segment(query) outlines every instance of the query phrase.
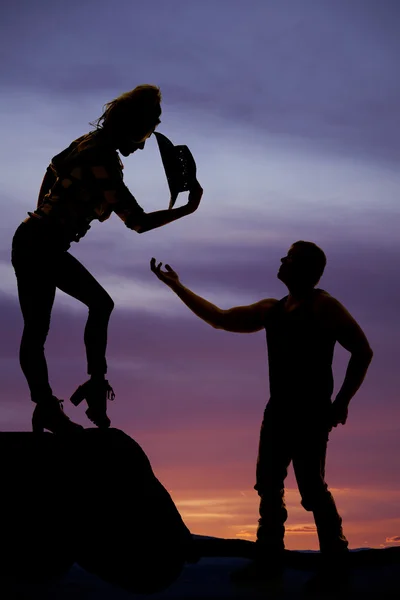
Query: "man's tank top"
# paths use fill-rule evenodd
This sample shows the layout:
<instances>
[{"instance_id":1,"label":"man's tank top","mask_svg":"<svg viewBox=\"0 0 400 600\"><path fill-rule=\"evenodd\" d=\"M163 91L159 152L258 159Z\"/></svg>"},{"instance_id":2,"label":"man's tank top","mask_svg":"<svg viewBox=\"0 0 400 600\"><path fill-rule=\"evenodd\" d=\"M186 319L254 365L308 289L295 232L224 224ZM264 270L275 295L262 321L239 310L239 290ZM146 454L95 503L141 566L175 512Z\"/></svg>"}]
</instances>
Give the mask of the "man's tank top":
<instances>
[{"instance_id":1,"label":"man's tank top","mask_svg":"<svg viewBox=\"0 0 400 600\"><path fill-rule=\"evenodd\" d=\"M298 402L304 407L325 404L330 401L333 390L333 381L332 364L335 342L334 336L317 318L313 307L317 294L326 293L322 290L316 288L308 299L298 306L290 311L285 310L286 296L277 303L268 316L268 321L265 325L268 350L270 389L270 404L278 403L283 407L295 407Z\"/></svg>"}]
</instances>

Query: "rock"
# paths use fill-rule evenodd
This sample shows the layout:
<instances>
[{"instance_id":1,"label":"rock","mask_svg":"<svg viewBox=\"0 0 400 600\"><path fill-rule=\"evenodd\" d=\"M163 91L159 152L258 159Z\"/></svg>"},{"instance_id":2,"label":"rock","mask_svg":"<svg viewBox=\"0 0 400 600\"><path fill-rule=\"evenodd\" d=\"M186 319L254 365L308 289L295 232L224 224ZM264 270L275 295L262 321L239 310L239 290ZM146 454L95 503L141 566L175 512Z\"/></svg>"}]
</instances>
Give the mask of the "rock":
<instances>
[{"instance_id":1,"label":"rock","mask_svg":"<svg viewBox=\"0 0 400 600\"><path fill-rule=\"evenodd\" d=\"M0 551L0 575L2 579L16 580L43 581L59 575L68 570L74 561L71 534L71 513L65 503L65 495L61 474L65 476L65 469L56 440L49 434L35 436L31 433L17 432L0 432L0 452L1 460L0 475L1 487L0 504L1 526Z\"/></svg>"},{"instance_id":2,"label":"rock","mask_svg":"<svg viewBox=\"0 0 400 600\"><path fill-rule=\"evenodd\" d=\"M92 428L65 438L48 433L40 434L20 432L0 433L2 495L0 499L0 513L3 517L0 557L0 575L2 579L34 581L47 580L64 572L75 562L85 569L110 582L136 593L151 593L165 589L179 576L192 549L192 536L182 520L168 492L154 475L149 460L139 445L131 437L116 429L101 430Z\"/></svg>"},{"instance_id":3,"label":"rock","mask_svg":"<svg viewBox=\"0 0 400 600\"><path fill-rule=\"evenodd\" d=\"M86 431L81 451L79 444L75 445L76 463L80 463L79 484L85 502L80 502L78 521L77 563L85 569L98 575L104 579L137 593L148 593L162 590L169 586L181 573L192 543L192 537L169 494L155 476L145 453L133 439L116 429L104 430L92 429Z\"/></svg>"}]
</instances>

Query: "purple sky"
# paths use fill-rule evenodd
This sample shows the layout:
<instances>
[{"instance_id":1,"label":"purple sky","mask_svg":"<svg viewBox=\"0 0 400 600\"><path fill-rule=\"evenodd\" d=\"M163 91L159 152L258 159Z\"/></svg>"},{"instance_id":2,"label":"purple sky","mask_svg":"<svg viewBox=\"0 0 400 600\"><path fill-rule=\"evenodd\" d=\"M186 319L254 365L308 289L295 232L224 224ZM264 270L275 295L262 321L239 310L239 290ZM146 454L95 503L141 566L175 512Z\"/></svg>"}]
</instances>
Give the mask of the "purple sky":
<instances>
[{"instance_id":1,"label":"purple sky","mask_svg":"<svg viewBox=\"0 0 400 600\"><path fill-rule=\"evenodd\" d=\"M17 357L22 324L9 257L11 238L18 224L34 206L43 174L51 157L91 127L87 124L101 114L104 103L141 83L156 83L163 92L162 131L176 143L187 143L196 158L199 179L205 191L198 213L140 237L124 227L117 217L95 226L72 252L95 275L116 301L109 332L109 377L118 397L110 412L113 424L135 437L147 453L160 480L169 489L189 527L197 533L254 538L258 501L252 488L260 422L268 393L266 352L264 334L242 335L215 331L193 315L148 269L151 256L173 265L184 284L224 308L286 294L286 288L275 278L279 260L293 241L306 238L322 246L329 260L321 285L345 305L364 329L376 354L364 385L352 402L348 424L332 433L328 454L327 479L337 498L351 546L393 544L400 535L400 410L398 401L400 352L399 283L400 176L397 167L400 157L399 5L395 0L245 1L228 0L188 2L182 0L103 3L71 0L67 6L45 0L34 5L26 0L9 2L0 15L1 80L0 95L2 206L0 253L2 335L0 349L2 430L29 429L32 406ZM82 340L86 309L59 292L46 351L55 394L67 398L87 374ZM168 191L155 140L151 138L143 152L125 159L125 181L146 211L167 207ZM288 478L288 547L317 548L311 517L300 506L292 472ZM336 390L341 383L348 354L338 347L335 360ZM65 405L70 416L87 425L83 409Z\"/></svg>"}]
</instances>

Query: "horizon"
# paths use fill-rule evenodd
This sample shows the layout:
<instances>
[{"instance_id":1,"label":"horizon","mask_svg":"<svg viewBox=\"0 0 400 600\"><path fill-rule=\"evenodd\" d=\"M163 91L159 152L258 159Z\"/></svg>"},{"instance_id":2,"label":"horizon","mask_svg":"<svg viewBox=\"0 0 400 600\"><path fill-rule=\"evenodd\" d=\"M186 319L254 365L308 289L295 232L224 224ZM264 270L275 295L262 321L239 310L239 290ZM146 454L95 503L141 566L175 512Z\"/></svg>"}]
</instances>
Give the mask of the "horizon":
<instances>
[{"instance_id":1,"label":"horizon","mask_svg":"<svg viewBox=\"0 0 400 600\"><path fill-rule=\"evenodd\" d=\"M253 490L259 431L268 393L268 365L264 332L245 335L216 331L194 316L150 271L150 257L172 266L188 288L224 309L269 297L283 298L287 288L275 277L281 260L294 240L305 239L320 245L327 255L327 267L319 285L343 303L364 330L375 353L364 384L351 402L347 424L333 429L327 451L326 479L336 501L350 547L383 547L400 544L400 415L397 359L400 355L399 285L398 272L400 251L399 162L400 84L397 74L400 43L396 27L400 6L392 0L375 3L324 0L320 3L287 0L278 6L269 0L253 0L250 5L222 0L217 6L173 0L168 11L160 0L136 7L126 0L99 7L94 1L71 2L67 11L47 1L34 8L25 0L4 10L2 46L9 58L2 64L1 123L5 142L0 149L3 181L2 212L0 316L2 325L0 410L2 431L30 431L32 405L18 359L22 323L14 275L9 258L12 235L19 224L33 208L49 159L89 129L105 103L141 83L159 84L163 97L160 130L176 144L186 144L193 153L204 195L197 213L141 236L127 229L114 214L106 223L94 223L87 235L69 249L91 272L116 302L109 326L108 378L117 395L109 410L112 426L123 430L143 447L159 480L170 493L187 526L194 534L255 540L259 499ZM83 337L86 308L57 290L46 350L52 387L72 419L90 428L83 405L75 409L66 399L87 379ZM154 135L143 150L123 159L125 182L146 212L168 207L169 192ZM312 515L302 508L291 466L286 483L288 512L286 548L317 550L318 542ZM337 345L334 358L335 392L341 384L349 354ZM176 207L186 202L186 194L179 194Z\"/></svg>"}]
</instances>

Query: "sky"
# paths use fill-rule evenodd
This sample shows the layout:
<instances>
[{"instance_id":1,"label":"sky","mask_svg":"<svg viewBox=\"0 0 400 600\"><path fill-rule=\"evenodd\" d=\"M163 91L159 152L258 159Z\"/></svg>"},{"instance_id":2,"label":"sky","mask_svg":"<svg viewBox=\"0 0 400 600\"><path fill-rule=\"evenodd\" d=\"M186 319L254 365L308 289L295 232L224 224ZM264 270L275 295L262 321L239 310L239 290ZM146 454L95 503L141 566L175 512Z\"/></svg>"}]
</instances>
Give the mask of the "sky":
<instances>
[{"instance_id":1,"label":"sky","mask_svg":"<svg viewBox=\"0 0 400 600\"><path fill-rule=\"evenodd\" d=\"M351 547L397 545L400 541L400 409L398 400L400 348L399 302L400 230L400 81L398 75L400 4L395 0L218 0L186 1L182 0L116 0L110 4L86 0L68 2L11 0L2 4L0 23L0 86L1 164L0 311L0 419L2 431L29 431L33 405L17 358L23 325L9 250L15 229L34 205L49 159L91 128L89 122L100 116L105 103L141 83L159 84L163 96L160 132L192 149L204 195L198 211L165 227L140 235L127 229L116 216L94 226L70 252L86 266L115 300L108 339L108 378L117 395L108 412L113 424L135 438L147 453L155 473L172 496L186 524L196 534L255 539L259 501L254 488L259 429L268 394L268 367L264 333L236 334L213 329L199 319L149 270L150 257L172 265L186 286L222 308L252 303L267 297L282 298L287 290L276 276L280 259L295 240L310 240L323 247L329 262L319 285L343 303L364 330L375 354L363 386L352 400L348 422L331 432L326 471ZM58 290L46 349L53 393L66 400L87 377L83 338L87 309ZM124 181L146 212L168 208L169 194L155 138L150 138L144 150L124 159ZM312 515L303 510L291 469L286 482L288 511L286 546L290 549L318 549ZM341 384L350 354L338 346L334 358L335 393ZM76 421L89 427L82 405L76 408L66 401L64 410ZM187 201L182 193L176 206Z\"/></svg>"}]
</instances>

